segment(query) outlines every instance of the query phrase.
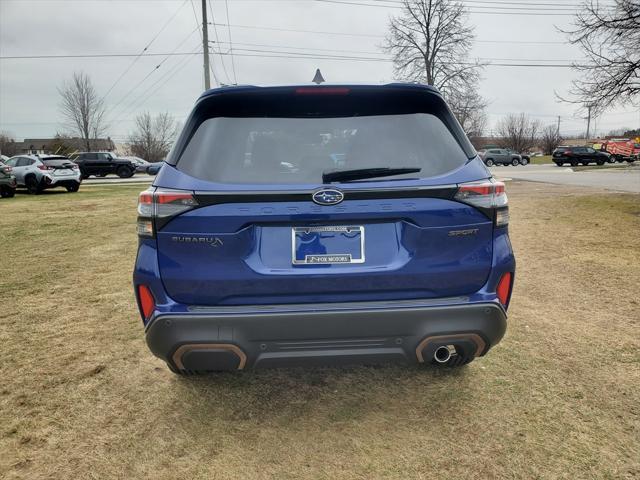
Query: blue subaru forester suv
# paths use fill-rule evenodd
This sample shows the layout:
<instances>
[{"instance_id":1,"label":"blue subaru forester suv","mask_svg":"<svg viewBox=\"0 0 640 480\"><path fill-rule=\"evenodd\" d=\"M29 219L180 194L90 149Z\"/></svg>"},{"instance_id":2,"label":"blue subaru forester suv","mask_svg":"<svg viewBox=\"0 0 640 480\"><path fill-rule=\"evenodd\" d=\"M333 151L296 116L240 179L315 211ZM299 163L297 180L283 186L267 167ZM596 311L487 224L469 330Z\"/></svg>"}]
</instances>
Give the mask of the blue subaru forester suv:
<instances>
[{"instance_id":1,"label":"blue subaru forester suv","mask_svg":"<svg viewBox=\"0 0 640 480\"><path fill-rule=\"evenodd\" d=\"M200 97L152 187L140 194L138 208L139 247L134 272L134 289L150 350L180 374L277 366L390 361L459 366L487 353L503 336L516 265L508 236L509 215L504 185L492 178L438 91L426 85L392 84L377 86L324 85L268 87L240 86L209 90Z\"/></svg>"}]
</instances>

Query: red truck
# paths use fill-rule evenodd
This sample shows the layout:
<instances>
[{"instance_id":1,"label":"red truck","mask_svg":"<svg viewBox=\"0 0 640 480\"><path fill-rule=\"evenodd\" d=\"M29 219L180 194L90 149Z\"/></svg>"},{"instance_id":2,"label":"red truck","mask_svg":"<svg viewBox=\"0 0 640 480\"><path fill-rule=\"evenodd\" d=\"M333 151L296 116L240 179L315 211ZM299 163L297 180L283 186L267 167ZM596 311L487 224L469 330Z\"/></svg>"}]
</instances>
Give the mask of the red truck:
<instances>
[{"instance_id":1,"label":"red truck","mask_svg":"<svg viewBox=\"0 0 640 480\"><path fill-rule=\"evenodd\" d=\"M630 163L640 158L640 143L636 143L635 140L631 140L627 138L622 138L620 139L610 139L602 143L601 149L611 154L612 158L619 162L626 161Z\"/></svg>"}]
</instances>

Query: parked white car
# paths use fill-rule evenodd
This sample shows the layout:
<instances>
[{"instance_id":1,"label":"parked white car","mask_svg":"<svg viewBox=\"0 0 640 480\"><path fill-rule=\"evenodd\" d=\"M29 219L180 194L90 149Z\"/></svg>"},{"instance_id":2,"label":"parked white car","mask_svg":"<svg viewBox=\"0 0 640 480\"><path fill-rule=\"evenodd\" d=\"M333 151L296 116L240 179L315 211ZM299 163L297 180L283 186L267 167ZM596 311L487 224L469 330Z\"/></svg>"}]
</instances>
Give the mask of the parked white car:
<instances>
[{"instance_id":1,"label":"parked white car","mask_svg":"<svg viewBox=\"0 0 640 480\"><path fill-rule=\"evenodd\" d=\"M21 155L10 158L5 164L12 167L12 174L15 176L18 187L26 187L29 193L38 194L44 190L61 186L66 188L67 192L78 192L82 180L79 167L67 157L63 156L47 155Z\"/></svg>"}]
</instances>

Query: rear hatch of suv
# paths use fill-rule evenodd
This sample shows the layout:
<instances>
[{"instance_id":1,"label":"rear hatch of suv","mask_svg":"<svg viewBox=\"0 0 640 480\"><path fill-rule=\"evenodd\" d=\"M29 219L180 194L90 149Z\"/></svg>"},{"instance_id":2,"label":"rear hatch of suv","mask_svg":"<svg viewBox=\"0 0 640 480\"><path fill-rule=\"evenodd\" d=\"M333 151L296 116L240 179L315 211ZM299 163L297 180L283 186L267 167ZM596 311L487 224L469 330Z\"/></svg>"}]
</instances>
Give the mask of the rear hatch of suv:
<instances>
[{"instance_id":1,"label":"rear hatch of suv","mask_svg":"<svg viewBox=\"0 0 640 480\"><path fill-rule=\"evenodd\" d=\"M392 85L376 87L336 87L238 88L207 95L199 100L168 160L145 199L152 204L160 274L169 297L190 306L257 305L423 299L462 296L478 291L486 282L491 269L494 220L480 201L478 209L463 200L469 195L492 196L490 176L439 94L425 87ZM470 185L464 193L459 185Z\"/></svg>"}]
</instances>

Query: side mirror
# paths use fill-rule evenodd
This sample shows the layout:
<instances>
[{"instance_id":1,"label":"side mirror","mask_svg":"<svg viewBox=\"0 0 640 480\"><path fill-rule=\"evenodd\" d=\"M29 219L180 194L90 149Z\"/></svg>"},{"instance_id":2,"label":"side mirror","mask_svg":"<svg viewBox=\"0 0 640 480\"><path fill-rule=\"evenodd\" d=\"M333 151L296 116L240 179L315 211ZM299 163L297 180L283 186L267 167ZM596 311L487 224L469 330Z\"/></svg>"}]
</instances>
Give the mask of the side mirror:
<instances>
[{"instance_id":1,"label":"side mirror","mask_svg":"<svg viewBox=\"0 0 640 480\"><path fill-rule=\"evenodd\" d=\"M157 175L157 174L162 166L161 164L159 165L152 165L147 168L147 173L150 175Z\"/></svg>"}]
</instances>

